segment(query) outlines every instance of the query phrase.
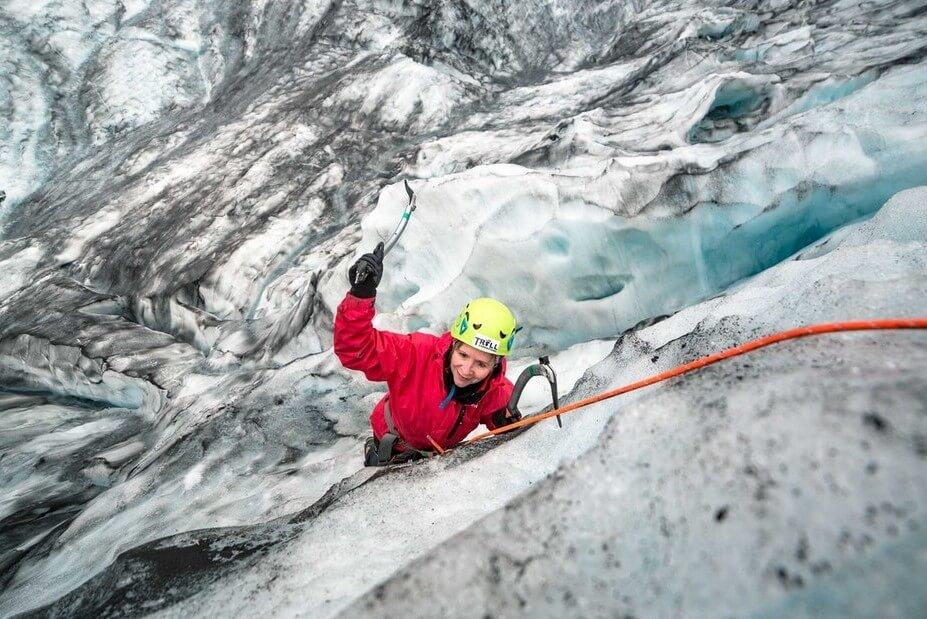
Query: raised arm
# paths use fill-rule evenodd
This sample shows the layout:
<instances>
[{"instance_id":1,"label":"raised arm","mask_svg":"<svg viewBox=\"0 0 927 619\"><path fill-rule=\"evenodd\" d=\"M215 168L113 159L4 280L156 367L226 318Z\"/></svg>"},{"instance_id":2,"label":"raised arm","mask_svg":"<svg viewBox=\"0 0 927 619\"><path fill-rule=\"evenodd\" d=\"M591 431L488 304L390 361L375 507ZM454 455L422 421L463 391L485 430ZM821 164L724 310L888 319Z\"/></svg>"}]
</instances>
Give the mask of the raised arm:
<instances>
[{"instance_id":1,"label":"raised arm","mask_svg":"<svg viewBox=\"0 0 927 619\"><path fill-rule=\"evenodd\" d=\"M344 366L349 369L363 371L368 380L377 381L387 381L405 366L414 358L414 351L410 336L375 329L371 323L375 314L374 298L359 298L349 293L338 306L334 328L334 347L336 355Z\"/></svg>"},{"instance_id":2,"label":"raised arm","mask_svg":"<svg viewBox=\"0 0 927 619\"><path fill-rule=\"evenodd\" d=\"M336 313L334 329L334 347L336 355L346 368L363 371L369 381L387 381L414 357L413 345L408 335L376 330L371 323L375 314L374 306L376 290L382 276L384 247L381 241L374 251L363 255L349 270L348 277L351 287L350 291L339 305Z\"/></svg>"}]
</instances>

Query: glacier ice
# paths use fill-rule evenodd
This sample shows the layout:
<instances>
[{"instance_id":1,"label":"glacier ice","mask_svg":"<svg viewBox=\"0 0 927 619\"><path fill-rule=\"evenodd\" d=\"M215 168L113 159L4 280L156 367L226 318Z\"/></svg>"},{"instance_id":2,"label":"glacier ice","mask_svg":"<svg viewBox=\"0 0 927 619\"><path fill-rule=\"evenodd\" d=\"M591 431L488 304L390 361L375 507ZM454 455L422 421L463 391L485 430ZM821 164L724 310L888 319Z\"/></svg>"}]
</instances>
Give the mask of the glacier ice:
<instances>
[{"instance_id":1,"label":"glacier ice","mask_svg":"<svg viewBox=\"0 0 927 619\"><path fill-rule=\"evenodd\" d=\"M927 600L919 578L925 571L923 527L927 481L923 474L924 444L922 364L927 356L927 333L840 334L782 344L660 386L631 401L598 404L615 413L594 447L510 503L399 572L349 607L344 614L475 615L686 615L835 616L842 615L916 616ZM595 388L618 386L643 370L649 373L748 339L755 331L769 332L796 324L866 315L906 316L921 310L927 275L927 187L896 195L869 221L821 241L812 254L798 256L768 270L721 297L687 308L671 318L621 338L609 358L590 369Z\"/></svg>"},{"instance_id":2,"label":"glacier ice","mask_svg":"<svg viewBox=\"0 0 927 619\"><path fill-rule=\"evenodd\" d=\"M383 390L342 369L330 352L332 311L344 292L347 265L392 230L404 204L403 178L418 191L420 205L388 264L378 301L380 327L440 332L470 296L488 294L506 299L526 326L510 376L549 352L568 401L777 329L833 319L924 314L927 163L927 17L920 2L735 3L535 1L222 3L194 0L104 2L15 2L0 7L0 242L0 617L43 607L42 613L295 614L419 613L440 598L443 612L634 614L916 614L924 543L923 419L924 338L918 334L858 334L796 343L590 409L451 456L390 472L358 470L367 414ZM547 406L546 385L530 385L522 410ZM435 577L450 568L469 577L450 592ZM553 522L559 535L507 537L519 525L550 535ZM728 558L706 571L704 553ZM544 571L535 556L568 567Z\"/></svg>"},{"instance_id":3,"label":"glacier ice","mask_svg":"<svg viewBox=\"0 0 927 619\"><path fill-rule=\"evenodd\" d=\"M11 205L19 202L48 180L62 161L74 161L102 142L120 138L134 127L162 118L179 109L206 103L213 88L238 66L243 55L242 42L233 32L242 14L195 0L108 2L60 2L12 0L0 8L3 53L0 57L0 109L4 119L0 157L0 186L9 192Z\"/></svg>"},{"instance_id":4,"label":"glacier ice","mask_svg":"<svg viewBox=\"0 0 927 619\"><path fill-rule=\"evenodd\" d=\"M402 240L396 261L399 268L387 272L386 308L398 307L390 326L401 329L441 324L442 318L469 298L501 289L521 308L521 318L533 326L523 341L543 349L556 349L625 329L649 317L669 314L774 264L840 225L871 214L891 195L920 181L927 166L925 124L907 120L924 117L925 83L920 69L901 69L842 100L842 106L811 111L766 130L726 141L730 151L706 153L696 145L659 157L611 159L594 171L556 174L507 166L481 166L419 187L420 205L409 237ZM378 208L365 221L361 249L386 236L402 205L397 190L382 192ZM863 110L878 106L889 91L899 102L892 106L896 122L884 129L869 125ZM486 275L499 260L513 267L501 273L504 283ZM574 315L583 315L583 324L563 330ZM427 250L436 243L444 249L437 257ZM911 110L902 101L918 101Z\"/></svg>"}]
</instances>

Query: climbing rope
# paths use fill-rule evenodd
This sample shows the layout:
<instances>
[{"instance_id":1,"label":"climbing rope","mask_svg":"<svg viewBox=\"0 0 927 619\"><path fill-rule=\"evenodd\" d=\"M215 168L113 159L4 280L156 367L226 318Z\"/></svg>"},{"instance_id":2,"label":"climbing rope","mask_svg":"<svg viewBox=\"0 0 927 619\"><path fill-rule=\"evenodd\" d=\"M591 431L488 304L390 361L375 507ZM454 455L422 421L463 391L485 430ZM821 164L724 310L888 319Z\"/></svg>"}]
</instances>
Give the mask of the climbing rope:
<instances>
[{"instance_id":1,"label":"climbing rope","mask_svg":"<svg viewBox=\"0 0 927 619\"><path fill-rule=\"evenodd\" d=\"M670 379L732 357L787 340L828 333L848 331L906 329L927 329L927 318L914 318L912 319L886 319L825 323L796 328L772 334L673 368L658 374L630 384L586 398L553 410L526 418L512 424L480 434L465 441L460 445L468 445L487 438L534 424L549 418L572 412L580 408Z\"/></svg>"}]
</instances>

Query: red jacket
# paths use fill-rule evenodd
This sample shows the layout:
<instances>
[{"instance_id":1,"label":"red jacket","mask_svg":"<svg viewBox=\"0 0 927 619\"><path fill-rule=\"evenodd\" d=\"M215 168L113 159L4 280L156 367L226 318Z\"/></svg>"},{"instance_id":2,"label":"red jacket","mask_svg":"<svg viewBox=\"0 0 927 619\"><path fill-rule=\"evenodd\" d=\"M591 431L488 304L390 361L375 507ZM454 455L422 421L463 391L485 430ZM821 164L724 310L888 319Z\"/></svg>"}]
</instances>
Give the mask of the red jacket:
<instances>
[{"instance_id":1,"label":"red jacket","mask_svg":"<svg viewBox=\"0 0 927 619\"><path fill-rule=\"evenodd\" d=\"M423 333L401 334L377 330L371 325L374 314L374 299L361 299L348 294L338 307L334 327L334 350L345 368L363 371L368 381L386 381L389 392L378 402L370 416L371 427L378 441L388 430L384 415L384 404L389 401L395 427L403 442L416 449L433 450L429 435L444 449L456 445L481 423L494 430L492 414L505 407L513 390L513 384L505 376L505 358L480 387L483 394L476 404L462 404L451 399L442 410L441 405L447 396L444 379L444 360L452 342L449 332L439 337Z\"/></svg>"}]
</instances>

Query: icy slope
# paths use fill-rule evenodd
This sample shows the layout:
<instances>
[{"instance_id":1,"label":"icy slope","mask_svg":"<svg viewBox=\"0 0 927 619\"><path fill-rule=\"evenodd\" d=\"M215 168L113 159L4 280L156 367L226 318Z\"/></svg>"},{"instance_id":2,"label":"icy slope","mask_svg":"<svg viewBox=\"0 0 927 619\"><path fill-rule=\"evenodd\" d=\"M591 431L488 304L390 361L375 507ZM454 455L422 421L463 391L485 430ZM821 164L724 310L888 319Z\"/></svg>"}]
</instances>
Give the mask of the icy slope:
<instances>
[{"instance_id":1,"label":"icy slope","mask_svg":"<svg viewBox=\"0 0 927 619\"><path fill-rule=\"evenodd\" d=\"M7 196L0 215L0 616L42 606L64 596L105 575L117 574L127 588L146 579L145 544L202 529L233 526L263 544L250 527L283 519L328 504L352 487L370 408L382 390L341 369L330 353L332 310L344 292L347 265L395 225L406 177L420 194L420 208L388 264L378 303L381 326L440 331L471 294L493 294L510 302L526 327L512 377L538 354L552 352L565 389L605 352L591 338L608 338L718 294L848 223L875 213L894 193L926 183L927 17L921 2L781 2L772 7L729 2L465 2L214 2L198 0L63 2L5 2L0 8L0 188ZM451 517L416 521L420 538L402 557L420 556L594 445L610 409L587 421L533 433L554 451L539 455L518 438L491 452L478 476L465 482L479 500L450 506ZM401 566L384 560L343 577L319 576L318 589L338 592L330 603L314 593L280 595L280 610L333 612ZM407 488L451 499L456 476L436 464L415 469ZM176 566L169 542L163 557L186 586L150 584L155 607L197 594L197 580ZM345 499L381 502L389 476ZM224 587L218 584L190 602L205 611ZM229 569L243 586L262 579L233 563ZM288 534L326 536L315 524L288 528ZM202 569L211 583L222 575L205 562ZM648 354L637 361L639 374L652 370ZM274 548L282 566L295 551ZM352 541L359 546L373 543L364 530ZM925 304L911 297L904 307L916 312ZM503 469L498 486L482 485ZM128 598L111 598L114 613ZM223 546L222 531L206 536Z\"/></svg>"},{"instance_id":2,"label":"icy slope","mask_svg":"<svg viewBox=\"0 0 927 619\"><path fill-rule=\"evenodd\" d=\"M927 333L906 331L830 335L780 344L657 386L635 400L608 401L578 415L614 415L595 447L525 494L398 573L347 610L344 616L565 616L919 616L927 602L922 580L927 571ZM593 367L573 395L621 385L641 374L642 365L652 372L776 330L820 321L887 316L922 316L927 305L927 186L895 196L869 223L848 229L719 298L687 309L653 326L624 336L608 359Z\"/></svg>"},{"instance_id":3,"label":"icy slope","mask_svg":"<svg viewBox=\"0 0 927 619\"><path fill-rule=\"evenodd\" d=\"M469 448L430 462L383 472L361 471L305 512L258 527L193 532L155 542L122 555L111 567L46 610L56 614L128 612L166 608L168 617L196 614L326 616L344 608L346 616L378 616L400 612L414 616L551 615L693 615L843 613L913 616L926 600L916 574L923 574L927 500L927 393L921 377L927 358L927 333L891 332L834 335L780 345L566 417L565 431L550 420L500 444ZM896 196L871 222L839 231L806 253L768 271L726 295L688 309L657 324L625 335L608 358L592 367L570 396L579 398L776 329L815 321L871 316L903 316L924 299L927 269L927 187ZM413 562L345 609L359 595L414 558ZM537 475L554 472L514 499Z\"/></svg>"},{"instance_id":4,"label":"icy slope","mask_svg":"<svg viewBox=\"0 0 927 619\"><path fill-rule=\"evenodd\" d=\"M843 223L871 213L896 191L925 180L927 153L927 73L920 67L891 69L879 81L843 98L840 106L827 107L727 141L723 150L707 151L699 146L680 147L665 156L612 158L592 168L552 174L513 166L483 166L421 185L416 224L397 252L381 300L385 308L397 307L388 324L401 330L436 324L469 299L501 289L521 309L520 318L533 326L520 342L543 350L558 349L589 339L605 337L652 316L665 315L718 292L741 277L764 270ZM378 238L386 238L398 219L402 206L397 187L383 193L378 209L366 220L361 248L373 246ZM332 303L343 287L339 277L330 280ZM694 173L681 180L678 167L691 168ZM882 109L877 119L868 111Z\"/></svg>"}]
</instances>

